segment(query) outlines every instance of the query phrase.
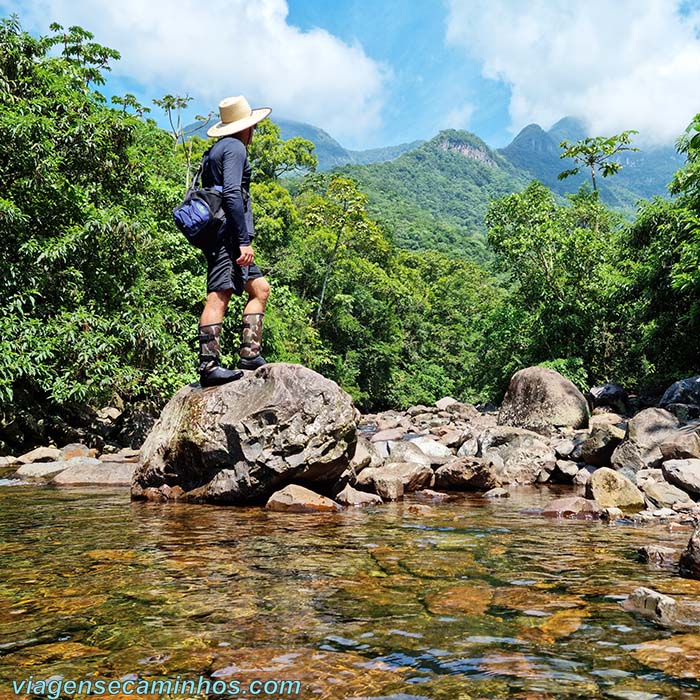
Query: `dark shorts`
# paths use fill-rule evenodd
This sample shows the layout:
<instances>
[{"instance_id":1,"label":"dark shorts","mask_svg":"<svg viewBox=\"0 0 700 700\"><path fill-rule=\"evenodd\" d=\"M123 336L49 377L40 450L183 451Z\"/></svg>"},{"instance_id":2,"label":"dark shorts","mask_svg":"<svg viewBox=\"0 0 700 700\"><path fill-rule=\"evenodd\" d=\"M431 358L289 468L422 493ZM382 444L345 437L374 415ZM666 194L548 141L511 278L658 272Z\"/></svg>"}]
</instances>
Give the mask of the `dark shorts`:
<instances>
[{"instance_id":1,"label":"dark shorts","mask_svg":"<svg viewBox=\"0 0 700 700\"><path fill-rule=\"evenodd\" d=\"M251 280L263 277L262 271L254 264L243 268L234 262L240 255L237 244L229 245L222 236L215 246L203 251L206 257L208 269L207 274L207 294L214 291L233 290L234 294L239 295L243 294L246 283Z\"/></svg>"}]
</instances>

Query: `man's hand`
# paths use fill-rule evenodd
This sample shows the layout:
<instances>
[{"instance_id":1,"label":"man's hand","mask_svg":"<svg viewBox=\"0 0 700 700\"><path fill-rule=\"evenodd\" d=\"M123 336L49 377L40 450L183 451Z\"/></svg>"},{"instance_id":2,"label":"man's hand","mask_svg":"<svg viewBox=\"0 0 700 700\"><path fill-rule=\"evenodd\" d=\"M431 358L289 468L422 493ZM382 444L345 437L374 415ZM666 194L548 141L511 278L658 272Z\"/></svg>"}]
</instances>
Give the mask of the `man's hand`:
<instances>
[{"instance_id":1,"label":"man's hand","mask_svg":"<svg viewBox=\"0 0 700 700\"><path fill-rule=\"evenodd\" d=\"M240 251L241 255L236 261L237 264L244 267L252 264L254 259L254 252L252 246L241 246Z\"/></svg>"}]
</instances>

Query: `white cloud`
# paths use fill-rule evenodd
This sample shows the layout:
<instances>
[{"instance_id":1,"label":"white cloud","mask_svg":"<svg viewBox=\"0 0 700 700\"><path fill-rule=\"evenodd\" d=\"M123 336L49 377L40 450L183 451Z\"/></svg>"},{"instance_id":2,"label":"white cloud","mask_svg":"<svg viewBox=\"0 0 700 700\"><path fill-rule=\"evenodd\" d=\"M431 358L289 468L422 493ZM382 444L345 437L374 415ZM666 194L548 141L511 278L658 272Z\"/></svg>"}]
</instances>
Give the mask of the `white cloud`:
<instances>
[{"instance_id":1,"label":"white cloud","mask_svg":"<svg viewBox=\"0 0 700 700\"><path fill-rule=\"evenodd\" d=\"M511 88L510 114L515 131L533 120L546 127L565 115L579 116L588 123L592 133L604 135L630 128L638 129L647 141L669 142L677 137L700 109L697 90L700 83L700 41L697 36L700 13L696 10L681 15L671 0L528 0L449 0L447 42L465 47L482 65L484 77L505 81Z\"/></svg>"},{"instance_id":2,"label":"white cloud","mask_svg":"<svg viewBox=\"0 0 700 700\"><path fill-rule=\"evenodd\" d=\"M275 114L320 125L339 138L360 139L366 132L379 127L384 86L389 70L368 57L359 45L349 45L321 28L305 32L287 23L288 6L285 0L214 0L204 3L191 0L35 0L29 3L18 0L9 0L9 11L17 11L25 29L47 33L51 20L67 26L77 24L93 32L96 41L121 51L122 59L113 66L113 75L135 79L151 91L150 98L168 93L194 96L199 104L216 107L221 98L244 93L253 106L271 106Z\"/></svg>"},{"instance_id":3,"label":"white cloud","mask_svg":"<svg viewBox=\"0 0 700 700\"><path fill-rule=\"evenodd\" d=\"M441 128L456 129L468 129L474 110L474 106L468 103L451 110L446 114Z\"/></svg>"}]
</instances>

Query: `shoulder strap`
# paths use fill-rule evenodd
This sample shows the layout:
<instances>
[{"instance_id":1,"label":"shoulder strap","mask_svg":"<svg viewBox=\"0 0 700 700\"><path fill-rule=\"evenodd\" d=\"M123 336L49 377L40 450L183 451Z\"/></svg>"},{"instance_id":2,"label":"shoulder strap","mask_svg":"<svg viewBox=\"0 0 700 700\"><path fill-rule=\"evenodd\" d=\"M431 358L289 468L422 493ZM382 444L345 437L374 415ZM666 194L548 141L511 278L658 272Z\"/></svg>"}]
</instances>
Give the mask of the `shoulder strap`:
<instances>
[{"instance_id":1,"label":"shoulder strap","mask_svg":"<svg viewBox=\"0 0 700 700\"><path fill-rule=\"evenodd\" d=\"M208 163L210 151L214 147L212 146L203 154L202 159L190 185L191 190L199 189L204 169Z\"/></svg>"}]
</instances>

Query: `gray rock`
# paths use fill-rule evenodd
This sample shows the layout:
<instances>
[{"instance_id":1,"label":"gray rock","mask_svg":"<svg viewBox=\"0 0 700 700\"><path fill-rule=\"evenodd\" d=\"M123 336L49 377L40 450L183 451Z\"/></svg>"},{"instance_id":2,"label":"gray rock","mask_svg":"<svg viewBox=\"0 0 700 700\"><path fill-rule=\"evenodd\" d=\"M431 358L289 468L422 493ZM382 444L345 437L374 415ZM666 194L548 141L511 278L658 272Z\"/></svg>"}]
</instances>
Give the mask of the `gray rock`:
<instances>
[{"instance_id":1,"label":"gray rock","mask_svg":"<svg viewBox=\"0 0 700 700\"><path fill-rule=\"evenodd\" d=\"M429 489L422 489L413 493L414 497L424 500L433 501L445 501L450 500L454 497L449 494L443 492L439 492Z\"/></svg>"},{"instance_id":2,"label":"gray rock","mask_svg":"<svg viewBox=\"0 0 700 700\"><path fill-rule=\"evenodd\" d=\"M402 499L404 494L404 487L402 478L397 476L385 475L378 475L374 481L374 487L377 493L384 501L396 501Z\"/></svg>"},{"instance_id":3,"label":"gray rock","mask_svg":"<svg viewBox=\"0 0 700 700\"><path fill-rule=\"evenodd\" d=\"M419 490L433 485L434 474L429 465L404 462L387 463L379 468L368 468L362 471L357 477L356 484L359 488L374 490L378 493L377 485L380 479L391 481L398 478L402 485L402 494Z\"/></svg>"},{"instance_id":4,"label":"gray rock","mask_svg":"<svg viewBox=\"0 0 700 700\"><path fill-rule=\"evenodd\" d=\"M492 464L478 458L455 458L449 463L438 468L435 473L435 484L437 488L464 490L489 490L500 485L500 481Z\"/></svg>"},{"instance_id":5,"label":"gray rock","mask_svg":"<svg viewBox=\"0 0 700 700\"><path fill-rule=\"evenodd\" d=\"M374 450L370 442L364 437L358 434L355 452L350 462L350 468L354 473L358 473L363 469L371 465Z\"/></svg>"},{"instance_id":6,"label":"gray rock","mask_svg":"<svg viewBox=\"0 0 700 700\"><path fill-rule=\"evenodd\" d=\"M448 396L441 399L436 402L435 406L440 410L445 410L454 405L461 403L453 398Z\"/></svg>"},{"instance_id":7,"label":"gray rock","mask_svg":"<svg viewBox=\"0 0 700 700\"><path fill-rule=\"evenodd\" d=\"M624 413L628 410L629 404L629 396L627 392L621 385L614 383L609 383L604 385L591 388L588 393L589 399L593 407L609 406L619 413Z\"/></svg>"},{"instance_id":8,"label":"gray rock","mask_svg":"<svg viewBox=\"0 0 700 700\"><path fill-rule=\"evenodd\" d=\"M402 439L405 433L405 431L401 428L391 428L393 429L382 430L376 433L370 438L370 442L374 443L386 441L398 441Z\"/></svg>"},{"instance_id":9,"label":"gray rock","mask_svg":"<svg viewBox=\"0 0 700 700\"><path fill-rule=\"evenodd\" d=\"M105 463L89 458L77 458L69 461L76 463L54 476L50 483L61 486L96 485L105 486L129 486L138 465L131 463L113 464Z\"/></svg>"},{"instance_id":10,"label":"gray rock","mask_svg":"<svg viewBox=\"0 0 700 700\"><path fill-rule=\"evenodd\" d=\"M501 426L486 429L480 438L480 448L479 455L485 462L493 464L496 469L496 473L502 484L510 483L531 484L535 482L541 470L547 466L550 471L556 461L554 453L547 443L543 441L542 436L532 431L513 427Z\"/></svg>"},{"instance_id":11,"label":"gray rock","mask_svg":"<svg viewBox=\"0 0 700 700\"><path fill-rule=\"evenodd\" d=\"M567 460L560 459L555 462L555 468L552 473L552 480L568 483L571 483L573 479L578 473L580 469L579 465L575 462Z\"/></svg>"},{"instance_id":12,"label":"gray rock","mask_svg":"<svg viewBox=\"0 0 700 700\"><path fill-rule=\"evenodd\" d=\"M81 443L72 443L64 446L60 451L60 460L69 460L78 457L83 457L87 458L96 457L96 450L89 447Z\"/></svg>"},{"instance_id":13,"label":"gray rock","mask_svg":"<svg viewBox=\"0 0 700 700\"><path fill-rule=\"evenodd\" d=\"M580 445L580 458L585 462L594 466L610 466L612 455L615 449L623 440L625 436L625 432L614 425L608 424L602 424L593 428L589 437Z\"/></svg>"},{"instance_id":14,"label":"gray rock","mask_svg":"<svg viewBox=\"0 0 700 700\"><path fill-rule=\"evenodd\" d=\"M679 430L669 438L659 445L660 450L664 460L689 459L700 458L700 435L696 432L686 432Z\"/></svg>"},{"instance_id":15,"label":"gray rock","mask_svg":"<svg viewBox=\"0 0 700 700\"><path fill-rule=\"evenodd\" d=\"M588 424L589 415L587 402L582 394L572 382L553 370L541 367L529 367L518 372L512 377L498 416L498 424L524 428L539 432L549 433L553 427L585 428Z\"/></svg>"},{"instance_id":16,"label":"gray rock","mask_svg":"<svg viewBox=\"0 0 700 700\"><path fill-rule=\"evenodd\" d=\"M660 408L648 408L635 415L628 423L628 439L644 447L657 446L673 435L680 426L675 416Z\"/></svg>"},{"instance_id":17,"label":"gray rock","mask_svg":"<svg viewBox=\"0 0 700 700\"><path fill-rule=\"evenodd\" d=\"M462 457L474 457L478 454L479 448L479 435L477 431L470 429L464 432L463 436L463 440L457 452L457 456Z\"/></svg>"},{"instance_id":18,"label":"gray rock","mask_svg":"<svg viewBox=\"0 0 700 700\"><path fill-rule=\"evenodd\" d=\"M671 565L675 563L676 556L676 552L673 548L657 545L645 545L638 549L637 554L639 560L643 563L647 563L662 567Z\"/></svg>"},{"instance_id":19,"label":"gray rock","mask_svg":"<svg viewBox=\"0 0 700 700\"><path fill-rule=\"evenodd\" d=\"M556 457L560 459L569 459L573 452L576 447L576 443L571 439L568 438L554 443L553 442L552 446L555 452Z\"/></svg>"},{"instance_id":20,"label":"gray rock","mask_svg":"<svg viewBox=\"0 0 700 700\"><path fill-rule=\"evenodd\" d=\"M655 506L659 508L672 508L675 504L682 503L692 503L692 500L686 492L666 482L647 481L642 485L641 489L649 501Z\"/></svg>"},{"instance_id":21,"label":"gray rock","mask_svg":"<svg viewBox=\"0 0 700 700\"><path fill-rule=\"evenodd\" d=\"M422 453L430 458L437 457L452 457L453 453L451 449L435 439L426 436L422 436L411 440L410 443L418 447Z\"/></svg>"},{"instance_id":22,"label":"gray rock","mask_svg":"<svg viewBox=\"0 0 700 700\"><path fill-rule=\"evenodd\" d=\"M632 592L624 604L625 609L656 621L662 624L671 625L676 618L676 599L645 587L639 587Z\"/></svg>"},{"instance_id":23,"label":"gray rock","mask_svg":"<svg viewBox=\"0 0 700 700\"><path fill-rule=\"evenodd\" d=\"M677 381L668 388L663 395L659 405L663 407L669 404L688 404L700 406L700 375L698 375Z\"/></svg>"},{"instance_id":24,"label":"gray rock","mask_svg":"<svg viewBox=\"0 0 700 700\"><path fill-rule=\"evenodd\" d=\"M61 458L61 452L58 448L52 447L38 447L24 454L17 458L17 461L22 464L29 464L39 462L50 462L59 461Z\"/></svg>"},{"instance_id":25,"label":"gray rock","mask_svg":"<svg viewBox=\"0 0 700 700\"><path fill-rule=\"evenodd\" d=\"M668 482L693 495L700 496L700 459L684 459L680 460L669 460L662 463L662 472L664 477Z\"/></svg>"},{"instance_id":26,"label":"gray rock","mask_svg":"<svg viewBox=\"0 0 700 700\"><path fill-rule=\"evenodd\" d=\"M26 479L43 479L54 476L71 466L69 462L64 460L53 462L39 462L22 465L16 472L16 476ZM98 463L98 460L90 460Z\"/></svg>"},{"instance_id":27,"label":"gray rock","mask_svg":"<svg viewBox=\"0 0 700 700\"><path fill-rule=\"evenodd\" d=\"M504 488L498 487L499 488L494 488L484 493L482 497L489 499L510 498L510 492Z\"/></svg>"},{"instance_id":28,"label":"gray rock","mask_svg":"<svg viewBox=\"0 0 700 700\"><path fill-rule=\"evenodd\" d=\"M617 471L604 467L593 472L586 486L586 494L588 498L592 498L602 507L617 507L623 510L635 512L643 509L645 505L644 494L628 479Z\"/></svg>"},{"instance_id":29,"label":"gray rock","mask_svg":"<svg viewBox=\"0 0 700 700\"><path fill-rule=\"evenodd\" d=\"M654 483L664 482L663 474L661 469L642 469L635 473L635 482L638 488L644 490L644 485L650 482Z\"/></svg>"},{"instance_id":30,"label":"gray rock","mask_svg":"<svg viewBox=\"0 0 700 700\"><path fill-rule=\"evenodd\" d=\"M693 579L700 579L700 527L697 527L691 537L686 548L682 554L679 563L679 572L680 576Z\"/></svg>"},{"instance_id":31,"label":"gray rock","mask_svg":"<svg viewBox=\"0 0 700 700\"><path fill-rule=\"evenodd\" d=\"M432 458L428 456L413 442L406 441L404 442L397 442L390 446L390 451L385 463L403 463L407 462L416 464L429 465L432 463Z\"/></svg>"},{"instance_id":32,"label":"gray rock","mask_svg":"<svg viewBox=\"0 0 700 700\"><path fill-rule=\"evenodd\" d=\"M675 403L669 403L664 408L677 417L681 424L685 424L697 421L700 417L700 406L695 404Z\"/></svg>"},{"instance_id":33,"label":"gray rock","mask_svg":"<svg viewBox=\"0 0 700 700\"><path fill-rule=\"evenodd\" d=\"M589 427L593 428L598 425L616 425L622 429L627 427L627 421L619 414L612 412L596 412L600 409L595 409L589 421Z\"/></svg>"},{"instance_id":34,"label":"gray rock","mask_svg":"<svg viewBox=\"0 0 700 700\"><path fill-rule=\"evenodd\" d=\"M594 501L580 497L568 497L555 500L549 503L544 509L542 514L547 517L558 517L571 518L594 519L601 518L604 511L602 507Z\"/></svg>"},{"instance_id":35,"label":"gray rock","mask_svg":"<svg viewBox=\"0 0 700 700\"><path fill-rule=\"evenodd\" d=\"M313 512L336 512L341 510L340 506L332 500L316 493L304 487L297 485L287 485L287 486L271 495L266 504L266 508L273 511L282 512L308 513Z\"/></svg>"},{"instance_id":36,"label":"gray rock","mask_svg":"<svg viewBox=\"0 0 700 700\"><path fill-rule=\"evenodd\" d=\"M147 487L159 488L164 483L183 488L189 500L236 504L258 503L291 482L332 484L347 469L355 447L357 414L350 396L331 381L300 365L268 364L237 381L203 390L197 383L183 388L168 403L142 448L141 465L135 473L131 497L140 498Z\"/></svg>"},{"instance_id":37,"label":"gray rock","mask_svg":"<svg viewBox=\"0 0 700 700\"><path fill-rule=\"evenodd\" d=\"M585 487L590 480L593 468L589 469L583 466L572 479L572 484L579 487Z\"/></svg>"},{"instance_id":38,"label":"gray rock","mask_svg":"<svg viewBox=\"0 0 700 700\"><path fill-rule=\"evenodd\" d=\"M657 408L650 408L642 411L633 417L628 424L627 437L615 450L611 459L612 466L616 469L628 468L636 472L640 469L659 467L664 458L659 446L666 441L673 438L679 427L678 419L666 410Z\"/></svg>"}]
</instances>

